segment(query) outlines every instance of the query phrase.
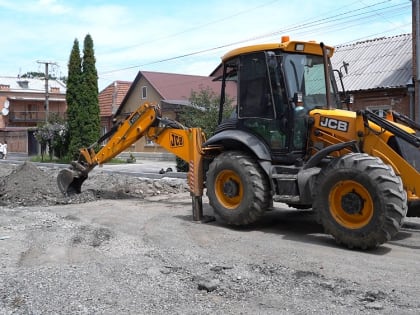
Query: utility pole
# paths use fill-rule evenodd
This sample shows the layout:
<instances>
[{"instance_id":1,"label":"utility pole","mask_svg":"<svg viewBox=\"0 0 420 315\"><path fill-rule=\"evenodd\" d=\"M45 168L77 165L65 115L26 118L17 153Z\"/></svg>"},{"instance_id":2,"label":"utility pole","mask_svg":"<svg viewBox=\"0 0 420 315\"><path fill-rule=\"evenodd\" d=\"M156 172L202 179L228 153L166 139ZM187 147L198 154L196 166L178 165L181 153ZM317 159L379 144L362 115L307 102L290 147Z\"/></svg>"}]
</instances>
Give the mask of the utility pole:
<instances>
[{"instance_id":1,"label":"utility pole","mask_svg":"<svg viewBox=\"0 0 420 315\"><path fill-rule=\"evenodd\" d=\"M418 111L417 120L420 124L420 0L413 0L413 16L414 22L413 20L414 25L413 25L415 37L415 41L413 43L415 53L414 54L416 70L415 75L416 73L415 86L415 98L416 98L415 102L417 111Z\"/></svg>"},{"instance_id":2,"label":"utility pole","mask_svg":"<svg viewBox=\"0 0 420 315\"><path fill-rule=\"evenodd\" d=\"M36 61L40 64L44 64L45 66L45 106L44 104L45 112L45 122L48 122L49 112L49 86L48 82L49 78L49 65L56 65L56 63L55 62L47 61L38 61L40 60Z\"/></svg>"}]
</instances>

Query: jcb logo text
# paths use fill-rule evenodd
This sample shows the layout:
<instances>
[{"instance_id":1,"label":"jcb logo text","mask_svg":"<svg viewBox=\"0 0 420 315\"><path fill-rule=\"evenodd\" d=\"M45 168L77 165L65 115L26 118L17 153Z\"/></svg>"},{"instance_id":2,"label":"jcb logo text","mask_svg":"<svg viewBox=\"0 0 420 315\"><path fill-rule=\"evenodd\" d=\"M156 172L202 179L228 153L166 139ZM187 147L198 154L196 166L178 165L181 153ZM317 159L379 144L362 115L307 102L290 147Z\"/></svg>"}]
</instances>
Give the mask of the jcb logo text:
<instances>
[{"instance_id":1,"label":"jcb logo text","mask_svg":"<svg viewBox=\"0 0 420 315\"><path fill-rule=\"evenodd\" d=\"M172 133L170 133L170 146L173 147L182 147L184 144L184 138L182 136Z\"/></svg>"},{"instance_id":2,"label":"jcb logo text","mask_svg":"<svg viewBox=\"0 0 420 315\"><path fill-rule=\"evenodd\" d=\"M348 122L335 119L327 117L321 117L320 122L320 126L344 132L347 132L348 130L349 124Z\"/></svg>"}]
</instances>

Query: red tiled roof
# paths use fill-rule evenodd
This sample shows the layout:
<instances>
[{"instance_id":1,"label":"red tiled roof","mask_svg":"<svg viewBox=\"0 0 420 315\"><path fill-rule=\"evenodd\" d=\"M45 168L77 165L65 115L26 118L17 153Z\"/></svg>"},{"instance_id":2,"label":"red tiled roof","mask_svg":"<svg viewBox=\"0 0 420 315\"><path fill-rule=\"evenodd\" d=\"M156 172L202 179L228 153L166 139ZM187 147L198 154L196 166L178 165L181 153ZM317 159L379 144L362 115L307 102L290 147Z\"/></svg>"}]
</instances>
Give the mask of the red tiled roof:
<instances>
[{"instance_id":1,"label":"red tiled roof","mask_svg":"<svg viewBox=\"0 0 420 315\"><path fill-rule=\"evenodd\" d=\"M164 101L178 102L178 104L182 104L188 101L191 96L191 91L199 92L200 90L209 88L214 91L216 95L220 95L221 87L221 81L213 81L214 77L191 75L143 71L139 71L136 77L121 104L114 114L116 117L123 112L125 104L138 83L143 77L153 87ZM233 99L234 103L236 102L237 94L235 82L227 82L226 87L226 93L229 98Z\"/></svg>"},{"instance_id":2,"label":"red tiled roof","mask_svg":"<svg viewBox=\"0 0 420 315\"><path fill-rule=\"evenodd\" d=\"M111 116L117 110L128 91L130 87L132 82L124 81L115 81L109 85L99 93L98 97L99 101L100 112L100 116L107 117Z\"/></svg>"},{"instance_id":3,"label":"red tiled roof","mask_svg":"<svg viewBox=\"0 0 420 315\"><path fill-rule=\"evenodd\" d=\"M164 100L188 100L191 96L191 92L194 91L198 92L199 90L209 88L219 95L221 87L221 81L213 81L214 77L191 75L143 71L142 71L138 73L143 76L156 90ZM227 93L232 97L236 97L236 87L229 85Z\"/></svg>"}]
</instances>

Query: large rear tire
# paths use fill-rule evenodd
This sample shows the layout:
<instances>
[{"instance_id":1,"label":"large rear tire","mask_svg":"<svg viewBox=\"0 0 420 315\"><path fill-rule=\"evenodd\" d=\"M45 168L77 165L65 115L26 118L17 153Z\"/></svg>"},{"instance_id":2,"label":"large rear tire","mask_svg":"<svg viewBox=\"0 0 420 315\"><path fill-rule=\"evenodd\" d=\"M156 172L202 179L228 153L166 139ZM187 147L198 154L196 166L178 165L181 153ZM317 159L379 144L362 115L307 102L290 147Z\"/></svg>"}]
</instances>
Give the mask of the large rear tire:
<instances>
[{"instance_id":1,"label":"large rear tire","mask_svg":"<svg viewBox=\"0 0 420 315\"><path fill-rule=\"evenodd\" d=\"M317 190L314 200L313 208L318 215L318 217L326 232L332 235L337 242L345 245L350 248L370 249L378 246L389 240L399 231L407 212L407 197L400 177L396 175L391 167L385 164L378 158L363 153L352 153L336 159L320 173L316 183Z\"/></svg>"},{"instance_id":2,"label":"large rear tire","mask_svg":"<svg viewBox=\"0 0 420 315\"><path fill-rule=\"evenodd\" d=\"M256 221L263 215L265 211L271 204L271 196L269 184L267 176L254 158L247 154L237 151L229 151L222 153L213 160L210 165L207 174L206 187L210 205L214 208L215 214L228 224L233 225L247 225Z\"/></svg>"}]
</instances>

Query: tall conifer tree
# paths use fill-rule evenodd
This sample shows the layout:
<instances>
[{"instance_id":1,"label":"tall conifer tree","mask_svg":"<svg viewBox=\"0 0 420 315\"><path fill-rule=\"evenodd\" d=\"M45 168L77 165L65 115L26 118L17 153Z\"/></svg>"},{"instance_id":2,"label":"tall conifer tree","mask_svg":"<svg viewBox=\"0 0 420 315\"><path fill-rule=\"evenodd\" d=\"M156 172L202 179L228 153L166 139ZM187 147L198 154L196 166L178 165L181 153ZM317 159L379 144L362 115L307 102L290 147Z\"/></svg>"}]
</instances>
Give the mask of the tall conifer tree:
<instances>
[{"instance_id":1,"label":"tall conifer tree","mask_svg":"<svg viewBox=\"0 0 420 315\"><path fill-rule=\"evenodd\" d=\"M98 96L98 78L94 53L93 41L89 33L84 40L84 47L82 63L82 106L80 114L82 121L80 127L82 130L82 141L85 146L89 146L97 141L100 136L100 114Z\"/></svg>"},{"instance_id":2,"label":"tall conifer tree","mask_svg":"<svg viewBox=\"0 0 420 315\"><path fill-rule=\"evenodd\" d=\"M80 54L79 43L77 39L75 39L68 63L68 75L66 96L67 108L68 134L68 146L67 151L69 158L73 159L77 157L78 151L82 146L80 124L79 116L81 100L80 94L82 83L82 69L81 65L82 61Z\"/></svg>"},{"instance_id":3,"label":"tall conifer tree","mask_svg":"<svg viewBox=\"0 0 420 315\"><path fill-rule=\"evenodd\" d=\"M84 40L83 58L80 54L79 43L77 39L74 42L68 66L68 77L66 98L67 102L68 136L69 136L68 155L71 159L77 159L79 154L79 149L85 147L89 146L97 141L100 135L100 114L98 96L98 77L96 67L96 62L94 54L93 41L89 33Z\"/></svg>"}]
</instances>

